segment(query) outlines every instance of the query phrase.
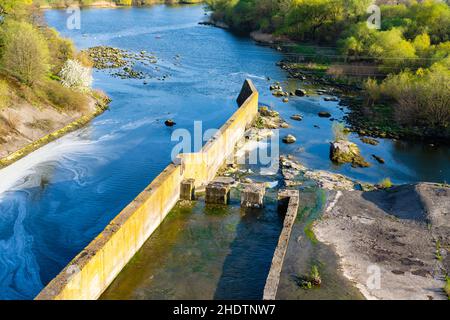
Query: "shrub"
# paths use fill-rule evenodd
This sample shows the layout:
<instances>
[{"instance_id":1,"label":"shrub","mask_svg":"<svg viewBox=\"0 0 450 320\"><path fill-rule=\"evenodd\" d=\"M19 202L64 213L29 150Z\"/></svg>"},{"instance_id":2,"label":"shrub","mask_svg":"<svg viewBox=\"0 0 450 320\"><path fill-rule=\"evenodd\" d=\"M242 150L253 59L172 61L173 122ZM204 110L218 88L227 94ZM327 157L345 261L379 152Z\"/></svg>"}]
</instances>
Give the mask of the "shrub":
<instances>
[{"instance_id":1,"label":"shrub","mask_svg":"<svg viewBox=\"0 0 450 320\"><path fill-rule=\"evenodd\" d=\"M321 277L317 266L315 265L313 265L311 269L310 277L312 285L319 286L321 283Z\"/></svg>"},{"instance_id":2,"label":"shrub","mask_svg":"<svg viewBox=\"0 0 450 320\"><path fill-rule=\"evenodd\" d=\"M51 104L56 108L62 111L75 111L84 112L87 108L88 103L88 99L85 94L80 92L74 91L66 87L55 81L48 81L44 88L46 95Z\"/></svg>"},{"instance_id":3,"label":"shrub","mask_svg":"<svg viewBox=\"0 0 450 320\"><path fill-rule=\"evenodd\" d=\"M391 188L393 185L390 179L391 178L385 178L379 182L379 184L382 188L387 189Z\"/></svg>"},{"instance_id":4,"label":"shrub","mask_svg":"<svg viewBox=\"0 0 450 320\"><path fill-rule=\"evenodd\" d=\"M381 84L381 90L383 94L394 99L397 103L395 114L398 121L403 124L425 126L436 129L441 128L447 129L450 124L450 72L447 66L439 63L426 70L420 69L414 74L408 70L397 75L390 76Z\"/></svg>"},{"instance_id":5,"label":"shrub","mask_svg":"<svg viewBox=\"0 0 450 320\"><path fill-rule=\"evenodd\" d=\"M87 67L82 66L77 60L67 60L59 74L62 83L65 87L72 88L82 91L87 91L91 86L93 81L91 69Z\"/></svg>"},{"instance_id":6,"label":"shrub","mask_svg":"<svg viewBox=\"0 0 450 320\"><path fill-rule=\"evenodd\" d=\"M49 53L48 48L43 37L39 33L31 24L25 22L9 21L4 24L2 33L4 44L2 60L2 66L7 72L22 82L31 86L43 79L48 71Z\"/></svg>"},{"instance_id":7,"label":"shrub","mask_svg":"<svg viewBox=\"0 0 450 320\"><path fill-rule=\"evenodd\" d=\"M50 55L51 65L51 72L54 74L58 74L64 65L67 60L74 58L75 49L73 44L71 40L60 37L56 30L49 28L44 28L44 36L49 49Z\"/></svg>"},{"instance_id":8,"label":"shrub","mask_svg":"<svg viewBox=\"0 0 450 320\"><path fill-rule=\"evenodd\" d=\"M334 141L339 141L344 140L344 141L348 140L348 132L345 127L343 123L337 122L333 122L332 127L333 135L334 137Z\"/></svg>"},{"instance_id":9,"label":"shrub","mask_svg":"<svg viewBox=\"0 0 450 320\"><path fill-rule=\"evenodd\" d=\"M6 81L2 80L0 80L0 110L9 106L10 100L10 96L9 87Z\"/></svg>"}]
</instances>

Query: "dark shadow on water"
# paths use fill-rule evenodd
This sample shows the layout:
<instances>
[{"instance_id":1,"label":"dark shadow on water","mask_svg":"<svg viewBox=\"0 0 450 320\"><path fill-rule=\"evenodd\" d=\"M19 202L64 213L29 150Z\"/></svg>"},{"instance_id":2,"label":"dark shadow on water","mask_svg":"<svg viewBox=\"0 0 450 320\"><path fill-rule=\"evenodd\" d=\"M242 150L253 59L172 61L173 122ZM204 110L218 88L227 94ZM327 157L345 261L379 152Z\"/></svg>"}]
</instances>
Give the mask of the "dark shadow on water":
<instances>
[{"instance_id":1,"label":"dark shadow on water","mask_svg":"<svg viewBox=\"0 0 450 320\"><path fill-rule=\"evenodd\" d=\"M224 300L227 299L261 299L263 294L265 283L271 264L272 259L278 240L281 231L283 218L278 215L275 203L268 203L264 209L241 210L241 219L237 227L236 236L230 247L230 252L225 260L220 278L214 295L214 299Z\"/></svg>"}]
</instances>

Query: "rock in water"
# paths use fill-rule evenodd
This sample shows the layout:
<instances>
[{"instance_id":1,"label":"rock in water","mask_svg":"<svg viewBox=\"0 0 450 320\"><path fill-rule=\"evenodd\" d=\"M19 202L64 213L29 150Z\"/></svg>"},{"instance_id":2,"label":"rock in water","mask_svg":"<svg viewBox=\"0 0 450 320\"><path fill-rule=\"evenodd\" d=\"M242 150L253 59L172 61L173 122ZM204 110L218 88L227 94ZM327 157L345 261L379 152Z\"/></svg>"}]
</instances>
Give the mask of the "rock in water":
<instances>
[{"instance_id":1,"label":"rock in water","mask_svg":"<svg viewBox=\"0 0 450 320\"><path fill-rule=\"evenodd\" d=\"M318 116L324 118L330 118L331 116L331 114L330 113L325 111L322 111L318 113Z\"/></svg>"},{"instance_id":2,"label":"rock in water","mask_svg":"<svg viewBox=\"0 0 450 320\"><path fill-rule=\"evenodd\" d=\"M339 163L337 164L351 163L353 167L369 167L370 165L361 155L358 146L350 141L340 140L331 143L330 150L330 159L334 162Z\"/></svg>"},{"instance_id":3,"label":"rock in water","mask_svg":"<svg viewBox=\"0 0 450 320\"><path fill-rule=\"evenodd\" d=\"M374 154L372 154L372 157L381 164L384 164L385 162L385 160L383 158L378 156Z\"/></svg>"},{"instance_id":4,"label":"rock in water","mask_svg":"<svg viewBox=\"0 0 450 320\"><path fill-rule=\"evenodd\" d=\"M290 117L292 120L298 121L302 121L303 118L302 115L298 114L295 114Z\"/></svg>"},{"instance_id":5,"label":"rock in water","mask_svg":"<svg viewBox=\"0 0 450 320\"><path fill-rule=\"evenodd\" d=\"M303 89L296 89L295 91L295 95L298 96L300 96L301 97L306 95L306 91Z\"/></svg>"},{"instance_id":6,"label":"rock in water","mask_svg":"<svg viewBox=\"0 0 450 320\"><path fill-rule=\"evenodd\" d=\"M287 144L291 144L296 142L296 138L293 135L289 134L283 138L283 142Z\"/></svg>"},{"instance_id":7,"label":"rock in water","mask_svg":"<svg viewBox=\"0 0 450 320\"><path fill-rule=\"evenodd\" d=\"M177 124L173 121L174 120L169 119L165 121L165 125L169 127L171 127Z\"/></svg>"},{"instance_id":8,"label":"rock in water","mask_svg":"<svg viewBox=\"0 0 450 320\"><path fill-rule=\"evenodd\" d=\"M361 141L366 144L374 145L378 145L379 143L379 141L375 139L368 137L364 137L360 138Z\"/></svg>"}]
</instances>

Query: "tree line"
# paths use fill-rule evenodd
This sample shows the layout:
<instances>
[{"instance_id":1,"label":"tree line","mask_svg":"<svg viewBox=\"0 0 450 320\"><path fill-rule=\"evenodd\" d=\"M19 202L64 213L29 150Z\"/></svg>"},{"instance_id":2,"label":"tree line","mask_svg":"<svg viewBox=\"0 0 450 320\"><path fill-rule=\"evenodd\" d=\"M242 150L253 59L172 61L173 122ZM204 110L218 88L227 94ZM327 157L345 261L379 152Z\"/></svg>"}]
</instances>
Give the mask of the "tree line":
<instances>
[{"instance_id":1,"label":"tree line","mask_svg":"<svg viewBox=\"0 0 450 320\"><path fill-rule=\"evenodd\" d=\"M394 118L399 125L427 127L435 131L444 131L449 134L450 128L450 7L446 2L437 0L411 1L405 0L393 5L378 1L381 12L381 25L379 29L371 28L367 23L368 15L367 10L373 0L207 0L209 8L213 11L212 18L227 23L232 29L247 32L259 30L268 33L285 36L295 41L336 47L339 55L348 63L363 63L376 65L382 77L365 80L364 86L367 96L365 106L369 109L381 103L393 106Z\"/></svg>"}]
</instances>

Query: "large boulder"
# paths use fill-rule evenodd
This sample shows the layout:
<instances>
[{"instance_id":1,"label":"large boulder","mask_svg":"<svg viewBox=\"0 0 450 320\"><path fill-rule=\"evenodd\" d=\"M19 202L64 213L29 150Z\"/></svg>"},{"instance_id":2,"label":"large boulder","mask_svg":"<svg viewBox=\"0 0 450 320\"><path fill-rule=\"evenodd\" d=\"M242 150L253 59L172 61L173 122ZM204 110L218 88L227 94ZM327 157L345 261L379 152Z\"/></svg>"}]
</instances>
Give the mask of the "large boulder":
<instances>
[{"instance_id":1,"label":"large boulder","mask_svg":"<svg viewBox=\"0 0 450 320\"><path fill-rule=\"evenodd\" d=\"M348 141L344 140L340 140L331 143L330 150L330 159L334 162L339 164L350 163L355 167L369 167L370 165L361 155L358 147L355 143Z\"/></svg>"}]
</instances>

